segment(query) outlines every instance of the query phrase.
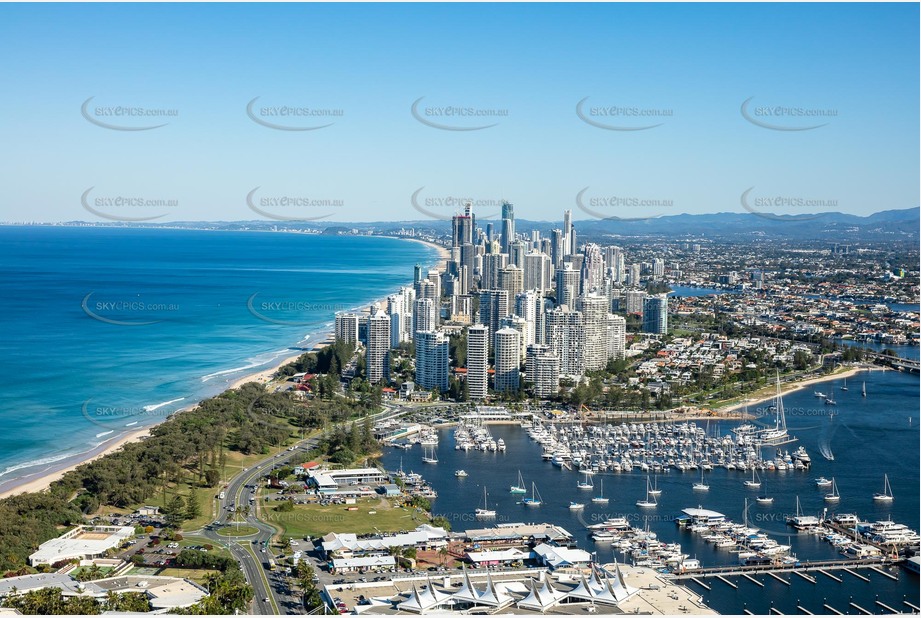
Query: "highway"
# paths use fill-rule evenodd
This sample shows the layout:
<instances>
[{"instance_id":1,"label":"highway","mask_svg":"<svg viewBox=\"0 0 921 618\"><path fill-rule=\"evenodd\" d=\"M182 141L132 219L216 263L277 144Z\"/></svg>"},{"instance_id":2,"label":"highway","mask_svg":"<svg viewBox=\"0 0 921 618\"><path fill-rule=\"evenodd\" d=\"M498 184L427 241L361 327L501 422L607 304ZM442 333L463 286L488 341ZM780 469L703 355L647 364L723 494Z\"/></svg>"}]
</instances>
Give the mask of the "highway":
<instances>
[{"instance_id":1,"label":"highway","mask_svg":"<svg viewBox=\"0 0 921 618\"><path fill-rule=\"evenodd\" d=\"M228 508L232 503L236 508L247 505L254 488L259 487L261 479L275 467L284 466L293 456L318 447L323 434L295 443L295 448L269 457L242 471L232 478L223 490L225 498L216 500L217 515L216 520L197 532L215 543L228 549L233 557L240 563L243 573L255 592L250 614L258 615L304 614L300 594L289 594L290 586L282 571L270 571L266 568L268 559L273 557L270 541L277 531L274 527L260 520L258 510L259 504L257 500L244 520L236 522ZM253 527L259 531L248 536L234 537L219 534L219 529L236 525ZM402 415L406 410L384 405L384 411L370 416L372 423ZM339 425L347 426L356 421L349 421Z\"/></svg>"}]
</instances>

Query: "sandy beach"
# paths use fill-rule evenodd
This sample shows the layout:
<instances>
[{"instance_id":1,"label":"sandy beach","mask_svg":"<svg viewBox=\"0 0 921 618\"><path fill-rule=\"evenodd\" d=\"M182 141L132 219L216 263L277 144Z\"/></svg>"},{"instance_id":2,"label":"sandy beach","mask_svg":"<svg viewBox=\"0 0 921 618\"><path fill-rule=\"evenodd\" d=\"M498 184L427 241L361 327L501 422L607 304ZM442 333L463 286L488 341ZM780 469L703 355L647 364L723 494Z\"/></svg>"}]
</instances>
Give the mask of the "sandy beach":
<instances>
[{"instance_id":1,"label":"sandy beach","mask_svg":"<svg viewBox=\"0 0 921 618\"><path fill-rule=\"evenodd\" d=\"M82 464L91 462L117 450L127 443L138 441L150 435L150 428L144 428L113 439L86 453L75 455L72 461L64 460L51 465L59 468L49 472L40 472L10 481L14 486L0 491L0 499L19 494L44 491L54 482L63 477L66 473L75 469Z\"/></svg>"},{"instance_id":2,"label":"sandy beach","mask_svg":"<svg viewBox=\"0 0 921 618\"><path fill-rule=\"evenodd\" d=\"M884 371L888 369L882 367L873 366L869 367L857 367L824 376L817 377L791 383L781 384L781 393L785 394L806 388L813 385L829 381L839 380L852 377L868 370L875 371ZM755 406L773 399L776 394L776 386L772 384L761 391L770 391L762 395L751 397L740 402L715 409L721 412L729 412L738 410L746 406Z\"/></svg>"}]
</instances>

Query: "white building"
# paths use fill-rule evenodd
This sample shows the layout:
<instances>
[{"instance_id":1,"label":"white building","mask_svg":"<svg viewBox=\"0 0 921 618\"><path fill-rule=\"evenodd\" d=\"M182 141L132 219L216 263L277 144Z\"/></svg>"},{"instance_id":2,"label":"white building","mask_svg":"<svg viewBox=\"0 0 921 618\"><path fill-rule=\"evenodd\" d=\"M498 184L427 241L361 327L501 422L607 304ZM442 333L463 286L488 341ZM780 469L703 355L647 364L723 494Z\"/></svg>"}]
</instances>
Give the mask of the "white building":
<instances>
[{"instance_id":1,"label":"white building","mask_svg":"<svg viewBox=\"0 0 921 618\"><path fill-rule=\"evenodd\" d=\"M607 363L609 346L607 341L608 325L609 302L606 297L596 294L585 294L578 299L577 305L582 315L584 334L583 362L585 371L595 371L604 369Z\"/></svg>"},{"instance_id":2,"label":"white building","mask_svg":"<svg viewBox=\"0 0 921 618\"><path fill-rule=\"evenodd\" d=\"M29 564L33 566L44 564L51 565L57 562L76 559L85 560L104 557L107 550L116 548L124 541L134 535L134 528L129 526L84 526L80 525L56 538L41 544L37 551L29 556Z\"/></svg>"},{"instance_id":3,"label":"white building","mask_svg":"<svg viewBox=\"0 0 921 618\"><path fill-rule=\"evenodd\" d=\"M559 358L552 353L549 346L541 344L532 344L527 347L526 373L527 379L533 386L534 394L539 398L549 397L559 393Z\"/></svg>"},{"instance_id":4,"label":"white building","mask_svg":"<svg viewBox=\"0 0 921 618\"><path fill-rule=\"evenodd\" d=\"M386 383L389 379L389 355L391 336L390 317L382 311L378 311L368 319L368 341L366 357L366 373L368 381L374 385L382 381Z\"/></svg>"},{"instance_id":5,"label":"white building","mask_svg":"<svg viewBox=\"0 0 921 618\"><path fill-rule=\"evenodd\" d=\"M612 358L618 360L625 359L626 321L624 317L613 314L608 314L607 319L607 328L608 358Z\"/></svg>"},{"instance_id":6,"label":"white building","mask_svg":"<svg viewBox=\"0 0 921 618\"><path fill-rule=\"evenodd\" d=\"M484 324L469 326L467 333L467 352L466 356L467 372L466 377L469 399L484 399L488 392L488 352L489 330Z\"/></svg>"},{"instance_id":7,"label":"white building","mask_svg":"<svg viewBox=\"0 0 921 618\"><path fill-rule=\"evenodd\" d=\"M545 313L546 335L545 341L551 351L560 361L560 375L580 376L584 374L585 368L583 356L584 348L584 330L581 313L569 309L565 306L561 306Z\"/></svg>"},{"instance_id":8,"label":"white building","mask_svg":"<svg viewBox=\"0 0 921 618\"><path fill-rule=\"evenodd\" d=\"M353 313L337 313L335 317L335 333L336 339L352 345L357 345L359 341L359 325L360 315Z\"/></svg>"},{"instance_id":9,"label":"white building","mask_svg":"<svg viewBox=\"0 0 921 618\"><path fill-rule=\"evenodd\" d=\"M519 386L519 375L521 342L521 333L513 328L506 327L497 331L495 335L495 365L494 388L496 392L518 391Z\"/></svg>"},{"instance_id":10,"label":"white building","mask_svg":"<svg viewBox=\"0 0 921 618\"><path fill-rule=\"evenodd\" d=\"M438 389L442 394L448 390L449 382L449 339L442 332L434 331L417 331L415 338L415 350L416 354L415 381L417 385L426 390Z\"/></svg>"}]
</instances>

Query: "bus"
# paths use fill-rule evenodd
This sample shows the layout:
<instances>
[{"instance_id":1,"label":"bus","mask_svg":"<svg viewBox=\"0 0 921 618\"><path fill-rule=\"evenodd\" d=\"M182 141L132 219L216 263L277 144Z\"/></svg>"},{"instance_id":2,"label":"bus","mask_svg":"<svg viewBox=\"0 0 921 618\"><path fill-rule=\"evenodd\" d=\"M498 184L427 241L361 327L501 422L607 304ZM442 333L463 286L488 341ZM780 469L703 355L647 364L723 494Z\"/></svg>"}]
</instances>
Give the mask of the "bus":
<instances>
[{"instance_id":1,"label":"bus","mask_svg":"<svg viewBox=\"0 0 921 618\"><path fill-rule=\"evenodd\" d=\"M275 559L269 558L267 562L267 567L269 571L275 571L276 569L276 564L274 560Z\"/></svg>"}]
</instances>

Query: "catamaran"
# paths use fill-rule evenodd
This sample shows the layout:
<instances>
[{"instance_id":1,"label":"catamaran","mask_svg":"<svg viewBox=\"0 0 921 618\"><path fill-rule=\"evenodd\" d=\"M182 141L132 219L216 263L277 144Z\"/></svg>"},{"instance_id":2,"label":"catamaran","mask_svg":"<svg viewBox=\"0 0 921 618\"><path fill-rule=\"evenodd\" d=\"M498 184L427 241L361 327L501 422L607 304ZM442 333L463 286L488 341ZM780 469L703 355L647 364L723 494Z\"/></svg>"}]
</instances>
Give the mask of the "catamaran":
<instances>
[{"instance_id":1,"label":"catamaran","mask_svg":"<svg viewBox=\"0 0 921 618\"><path fill-rule=\"evenodd\" d=\"M527 497L522 500L521 503L527 506L532 507L539 507L542 503L540 495L536 488L536 484L532 481L532 493L531 497Z\"/></svg>"},{"instance_id":2,"label":"catamaran","mask_svg":"<svg viewBox=\"0 0 921 618\"><path fill-rule=\"evenodd\" d=\"M484 485L484 503L483 508L479 508L475 509L475 517L481 519L492 518L496 517L496 511L488 508L487 497L487 491Z\"/></svg>"},{"instance_id":3,"label":"catamaran","mask_svg":"<svg viewBox=\"0 0 921 618\"><path fill-rule=\"evenodd\" d=\"M518 484L510 486L509 492L513 494L526 494L527 492L520 470L518 472Z\"/></svg>"},{"instance_id":4,"label":"catamaran","mask_svg":"<svg viewBox=\"0 0 921 618\"><path fill-rule=\"evenodd\" d=\"M702 491L708 491L710 487L704 481L704 470L705 469L701 468L701 478L699 482L693 485L693 490Z\"/></svg>"},{"instance_id":5,"label":"catamaran","mask_svg":"<svg viewBox=\"0 0 921 618\"><path fill-rule=\"evenodd\" d=\"M588 490L593 489L593 485L591 481L590 476L586 473L584 481L579 481L577 484L577 488L581 490Z\"/></svg>"},{"instance_id":6,"label":"catamaran","mask_svg":"<svg viewBox=\"0 0 921 618\"><path fill-rule=\"evenodd\" d=\"M654 495L650 493L651 487L649 476L647 474L646 493L646 498L642 500L638 500L635 504L639 507L648 508L657 507L657 502Z\"/></svg>"},{"instance_id":7,"label":"catamaran","mask_svg":"<svg viewBox=\"0 0 921 618\"><path fill-rule=\"evenodd\" d=\"M834 477L833 476L831 485L832 487L832 491L824 496L824 500L827 502L838 502L840 499L840 495L838 491Z\"/></svg>"},{"instance_id":8,"label":"catamaran","mask_svg":"<svg viewBox=\"0 0 921 618\"><path fill-rule=\"evenodd\" d=\"M876 501L885 502L889 502L894 500L894 499L888 479L888 475L884 473L884 489L882 493L875 493L872 498Z\"/></svg>"},{"instance_id":9,"label":"catamaran","mask_svg":"<svg viewBox=\"0 0 921 618\"><path fill-rule=\"evenodd\" d=\"M600 488L600 494L592 498L592 502L598 504L607 504L609 501L609 499L603 495L603 479L601 479Z\"/></svg>"}]
</instances>

